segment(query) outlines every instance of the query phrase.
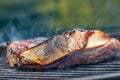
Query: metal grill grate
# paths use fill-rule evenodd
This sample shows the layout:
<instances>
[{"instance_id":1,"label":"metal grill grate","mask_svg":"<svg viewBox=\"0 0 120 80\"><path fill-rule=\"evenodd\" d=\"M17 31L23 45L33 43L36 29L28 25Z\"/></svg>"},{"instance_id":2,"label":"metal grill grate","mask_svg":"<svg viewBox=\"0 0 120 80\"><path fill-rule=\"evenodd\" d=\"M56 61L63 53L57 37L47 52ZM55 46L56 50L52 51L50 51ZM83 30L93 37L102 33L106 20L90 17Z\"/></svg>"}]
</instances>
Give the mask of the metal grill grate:
<instances>
[{"instance_id":1,"label":"metal grill grate","mask_svg":"<svg viewBox=\"0 0 120 80\"><path fill-rule=\"evenodd\" d=\"M13 69L9 68L9 66L5 63L3 62L6 60L2 59L1 58L0 64L1 62L0 67L0 79L15 79L13 78L18 79L32 79L47 78L51 78L53 79L61 77L62 78L82 78L93 77L99 75L105 75L113 73L118 73L120 77L120 56L118 56L116 57L111 60L104 62L94 64L88 65L78 65L71 67L69 67L61 69L54 69L42 71L29 70L27 69L28 70Z\"/></svg>"},{"instance_id":2,"label":"metal grill grate","mask_svg":"<svg viewBox=\"0 0 120 80\"><path fill-rule=\"evenodd\" d=\"M6 59L5 61L5 53L3 49L4 49L4 48L0 50L1 51L3 52L0 52L0 79L36 79L34 80L39 79L48 79L48 78L53 80L54 79L71 78L75 80L77 80L79 78L84 80L89 79L103 79L101 78L106 79L116 77L118 80L120 77L119 78L120 74L120 54L116 55L113 59L107 61L101 62L95 64L83 65L78 65L70 67L68 67L60 69L51 69L42 71L38 70L40 71L35 70L23 69L22 70L18 68L16 69L12 69L7 65L9 64L5 63Z\"/></svg>"}]
</instances>

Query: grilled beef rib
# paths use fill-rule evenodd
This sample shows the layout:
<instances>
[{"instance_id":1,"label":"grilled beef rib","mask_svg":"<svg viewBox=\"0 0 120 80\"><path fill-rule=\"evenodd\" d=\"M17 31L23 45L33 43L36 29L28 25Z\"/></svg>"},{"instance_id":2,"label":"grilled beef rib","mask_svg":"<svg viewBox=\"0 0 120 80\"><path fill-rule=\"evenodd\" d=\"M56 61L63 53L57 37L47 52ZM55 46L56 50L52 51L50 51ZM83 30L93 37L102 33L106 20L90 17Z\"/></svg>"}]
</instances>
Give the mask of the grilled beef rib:
<instances>
[{"instance_id":1,"label":"grilled beef rib","mask_svg":"<svg viewBox=\"0 0 120 80\"><path fill-rule=\"evenodd\" d=\"M43 69L54 68L61 68L67 66L78 64L85 64L94 63L112 58L115 54L117 54L120 49L120 44L118 40L114 38L112 38L107 34L99 30L81 30L77 29L70 31L61 33L61 34L54 36L50 38L40 38L33 40L15 41L9 43L7 47L7 60L9 64L11 67L20 66L27 68Z\"/></svg>"}]
</instances>

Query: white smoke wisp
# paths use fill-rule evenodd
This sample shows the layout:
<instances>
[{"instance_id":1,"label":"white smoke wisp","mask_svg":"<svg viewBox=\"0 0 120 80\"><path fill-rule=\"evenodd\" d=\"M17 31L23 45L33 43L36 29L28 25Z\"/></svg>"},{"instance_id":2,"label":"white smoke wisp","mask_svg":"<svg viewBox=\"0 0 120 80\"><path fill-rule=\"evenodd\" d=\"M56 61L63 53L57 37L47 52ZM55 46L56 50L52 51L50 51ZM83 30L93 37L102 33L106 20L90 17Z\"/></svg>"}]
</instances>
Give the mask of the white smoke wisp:
<instances>
[{"instance_id":1,"label":"white smoke wisp","mask_svg":"<svg viewBox=\"0 0 120 80\"><path fill-rule=\"evenodd\" d=\"M47 16L45 17L44 17L38 20L32 24L30 28L31 28L30 31L30 36L31 38L35 37L46 36L48 37L51 36L53 28L53 19L51 17Z\"/></svg>"},{"instance_id":2,"label":"white smoke wisp","mask_svg":"<svg viewBox=\"0 0 120 80\"><path fill-rule=\"evenodd\" d=\"M1 42L5 41L3 39L3 34L0 30L0 42Z\"/></svg>"},{"instance_id":3,"label":"white smoke wisp","mask_svg":"<svg viewBox=\"0 0 120 80\"><path fill-rule=\"evenodd\" d=\"M25 16L24 17L20 17L20 15L16 17L16 18L18 22L16 25L14 22L14 20L10 20L4 28L4 30L3 28L0 32L0 42L5 41L21 40L25 39L29 39L43 36L46 37L50 37L52 33L53 27L53 19L51 17L47 16L33 20L32 20Z\"/></svg>"},{"instance_id":4,"label":"white smoke wisp","mask_svg":"<svg viewBox=\"0 0 120 80\"><path fill-rule=\"evenodd\" d=\"M21 34L16 28L15 26L9 26L5 28L5 33L9 39L10 41L15 40L19 40L23 39L22 35Z\"/></svg>"},{"instance_id":5,"label":"white smoke wisp","mask_svg":"<svg viewBox=\"0 0 120 80\"><path fill-rule=\"evenodd\" d=\"M14 1L12 8L14 9L10 9L8 13L12 13L10 15L6 14L4 15L9 17L5 18L5 24L7 24L1 27L5 27L1 29L0 27L0 42L1 42L5 41L4 42L16 40L30 39L31 38L39 37L43 36L48 37L52 35L53 31L53 22L54 22L52 17L51 16L36 12L34 8L35 8L35 1L24 1L23 4L19 3L18 1Z\"/></svg>"}]
</instances>

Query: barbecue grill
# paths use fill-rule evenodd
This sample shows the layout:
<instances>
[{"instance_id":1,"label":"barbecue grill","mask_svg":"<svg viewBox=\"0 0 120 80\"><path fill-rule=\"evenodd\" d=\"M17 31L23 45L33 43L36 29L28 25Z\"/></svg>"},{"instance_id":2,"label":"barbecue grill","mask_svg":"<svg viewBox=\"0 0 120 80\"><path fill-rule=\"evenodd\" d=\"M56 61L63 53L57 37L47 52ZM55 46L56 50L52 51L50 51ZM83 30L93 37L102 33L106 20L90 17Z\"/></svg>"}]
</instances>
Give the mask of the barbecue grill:
<instances>
[{"instance_id":1,"label":"barbecue grill","mask_svg":"<svg viewBox=\"0 0 120 80\"><path fill-rule=\"evenodd\" d=\"M79 65L71 66L64 68L60 69L56 69L40 70L34 70L22 68L17 68L19 67L14 68L10 68L8 64L6 63L5 56L6 52L5 50L5 46L3 46L7 43L1 43L2 46L0 46L0 79L29 79L35 80L40 79L52 79L50 80L59 79L63 79L61 80L66 79L64 80L69 79L77 80L79 79L84 80L88 79L87 80L99 79L101 80L106 79L110 80L115 79L120 79L120 54L118 54L113 58L109 60L101 62L95 64ZM111 36L118 38L120 41L120 34L118 33L112 33ZM113 28L108 28L114 30L115 28L115 27ZM120 30L120 27L116 27L119 28ZM107 28L106 30L108 30Z\"/></svg>"}]
</instances>

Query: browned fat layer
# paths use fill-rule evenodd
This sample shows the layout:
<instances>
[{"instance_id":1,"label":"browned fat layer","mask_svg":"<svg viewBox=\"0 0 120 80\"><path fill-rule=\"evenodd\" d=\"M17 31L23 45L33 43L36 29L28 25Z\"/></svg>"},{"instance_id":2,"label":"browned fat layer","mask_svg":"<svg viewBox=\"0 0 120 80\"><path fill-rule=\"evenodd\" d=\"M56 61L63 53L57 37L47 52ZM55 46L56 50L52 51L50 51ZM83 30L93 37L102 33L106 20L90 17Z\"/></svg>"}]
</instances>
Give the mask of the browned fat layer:
<instances>
[{"instance_id":1,"label":"browned fat layer","mask_svg":"<svg viewBox=\"0 0 120 80\"><path fill-rule=\"evenodd\" d=\"M80 36L81 37L81 41L82 45L78 48L79 50L84 48L87 43L87 38L89 37L85 37L87 36L85 35L90 36L90 34L94 33L89 31L83 32L78 31L80 30L76 30L74 34L73 32L73 34L71 37L69 33L64 33L60 35L58 35L44 42L43 43L36 46L35 47L25 51L25 52L20 53L20 56L18 57L22 57L23 56L29 59L31 59L31 61L33 61L37 63L42 65L49 64L54 61L62 57L70 54L70 52L72 52L76 50L77 43L77 39L78 41ZM68 49L72 49L69 53ZM74 44L74 43L76 43L75 47ZM72 44L71 45L71 46L68 45ZM71 41L74 40L76 41ZM79 34L76 34L77 33ZM76 37L73 37L74 36Z\"/></svg>"},{"instance_id":2,"label":"browned fat layer","mask_svg":"<svg viewBox=\"0 0 120 80\"><path fill-rule=\"evenodd\" d=\"M40 64L48 64L59 57L64 56L67 52L66 53L67 48L66 50L67 41L64 39L63 35L60 35L56 36L53 38L45 42L40 45L26 51L20 54L20 58L22 56L27 57L27 58L32 60L33 61ZM58 44L56 48L55 43L55 42Z\"/></svg>"}]
</instances>

